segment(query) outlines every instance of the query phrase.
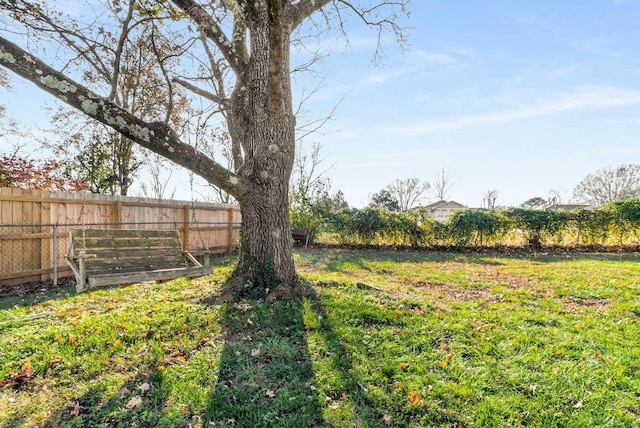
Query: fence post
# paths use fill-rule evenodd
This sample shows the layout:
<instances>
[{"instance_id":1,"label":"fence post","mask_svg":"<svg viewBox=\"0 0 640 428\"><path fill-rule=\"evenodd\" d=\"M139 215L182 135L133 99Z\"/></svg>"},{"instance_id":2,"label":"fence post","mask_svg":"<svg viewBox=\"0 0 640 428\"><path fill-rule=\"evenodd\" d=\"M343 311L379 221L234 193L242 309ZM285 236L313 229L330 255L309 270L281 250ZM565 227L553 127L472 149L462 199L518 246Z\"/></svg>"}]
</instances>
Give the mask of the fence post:
<instances>
[{"instance_id":1,"label":"fence post","mask_svg":"<svg viewBox=\"0 0 640 428\"><path fill-rule=\"evenodd\" d=\"M53 236L52 241L53 249L52 247L53 270L53 287L57 287L58 278L57 261L58 260L57 253L57 224L53 223L52 228Z\"/></svg>"},{"instance_id":2,"label":"fence post","mask_svg":"<svg viewBox=\"0 0 640 428\"><path fill-rule=\"evenodd\" d=\"M114 211L113 222L115 227L113 228L117 229L121 229L122 227L122 201L118 199L118 200L115 201L114 207Z\"/></svg>"},{"instance_id":3,"label":"fence post","mask_svg":"<svg viewBox=\"0 0 640 428\"><path fill-rule=\"evenodd\" d=\"M183 237L184 241L183 245L185 250L190 250L190 213L190 209L189 205L184 205L183 210Z\"/></svg>"},{"instance_id":4,"label":"fence post","mask_svg":"<svg viewBox=\"0 0 640 428\"><path fill-rule=\"evenodd\" d=\"M234 209L230 208L227 211L227 253L231 253L233 249L232 241L233 237L233 210Z\"/></svg>"}]
</instances>

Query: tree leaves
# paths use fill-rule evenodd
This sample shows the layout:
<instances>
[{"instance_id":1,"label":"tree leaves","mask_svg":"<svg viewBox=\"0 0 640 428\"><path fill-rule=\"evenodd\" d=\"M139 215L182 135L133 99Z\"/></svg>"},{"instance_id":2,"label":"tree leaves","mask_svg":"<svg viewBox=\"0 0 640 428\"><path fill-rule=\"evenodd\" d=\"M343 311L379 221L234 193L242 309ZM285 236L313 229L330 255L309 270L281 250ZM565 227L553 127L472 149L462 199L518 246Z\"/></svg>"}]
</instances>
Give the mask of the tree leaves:
<instances>
[{"instance_id":1,"label":"tree leaves","mask_svg":"<svg viewBox=\"0 0 640 428\"><path fill-rule=\"evenodd\" d=\"M72 418L77 417L80 413L81 408L82 410L82 406L80 406L79 402L76 401L72 410L70 411L69 416Z\"/></svg>"},{"instance_id":2,"label":"tree leaves","mask_svg":"<svg viewBox=\"0 0 640 428\"><path fill-rule=\"evenodd\" d=\"M412 389L409 393L409 401L412 405L416 406L420 403L422 399L422 395L420 393L413 390Z\"/></svg>"},{"instance_id":3,"label":"tree leaves","mask_svg":"<svg viewBox=\"0 0 640 428\"><path fill-rule=\"evenodd\" d=\"M55 160L51 160L40 162L14 155L10 156L4 156L0 157L0 187L16 187L26 189L61 191L80 191L88 189L85 182L74 179L69 172L64 169Z\"/></svg>"}]
</instances>

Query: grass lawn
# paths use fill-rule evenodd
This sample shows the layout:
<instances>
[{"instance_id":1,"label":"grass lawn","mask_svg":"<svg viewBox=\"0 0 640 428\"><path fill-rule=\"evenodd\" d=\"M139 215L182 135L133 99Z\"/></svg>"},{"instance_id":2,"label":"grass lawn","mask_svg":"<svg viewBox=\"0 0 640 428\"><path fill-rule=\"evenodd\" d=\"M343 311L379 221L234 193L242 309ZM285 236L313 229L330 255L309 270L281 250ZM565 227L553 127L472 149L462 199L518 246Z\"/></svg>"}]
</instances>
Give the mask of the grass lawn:
<instances>
[{"instance_id":1,"label":"grass lawn","mask_svg":"<svg viewBox=\"0 0 640 428\"><path fill-rule=\"evenodd\" d=\"M295 257L300 272L311 286L310 296L301 302L285 301L273 304L251 301L211 307L200 300L215 293L233 268L233 259L220 261L213 277L103 289L78 295L70 288L0 300L0 427L62 426L67 427L442 427L447 426L640 427L640 258L638 254L576 254L524 256L380 251L300 250Z\"/></svg>"}]
</instances>

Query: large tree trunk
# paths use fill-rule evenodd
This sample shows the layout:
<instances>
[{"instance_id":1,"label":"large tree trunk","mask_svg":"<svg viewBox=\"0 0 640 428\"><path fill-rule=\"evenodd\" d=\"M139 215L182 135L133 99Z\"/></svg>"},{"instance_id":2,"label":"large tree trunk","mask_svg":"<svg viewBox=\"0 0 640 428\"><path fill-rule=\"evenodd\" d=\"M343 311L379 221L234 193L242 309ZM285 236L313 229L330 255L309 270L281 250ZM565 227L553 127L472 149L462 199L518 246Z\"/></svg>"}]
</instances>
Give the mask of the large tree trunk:
<instances>
[{"instance_id":1,"label":"large tree trunk","mask_svg":"<svg viewBox=\"0 0 640 428\"><path fill-rule=\"evenodd\" d=\"M269 150L257 152L252 156L248 156L239 173L251 186L250 190L242 197L238 199L242 216L240 258L236 276L229 284L228 291L241 296L276 298L289 295L299 296L303 291L294 266L288 203L288 190L294 155L294 136L295 120L292 114L276 119L263 112L254 112L245 118L252 122L250 127L240 127L245 130L252 130L244 137L248 139L246 147L265 145Z\"/></svg>"},{"instance_id":2,"label":"large tree trunk","mask_svg":"<svg viewBox=\"0 0 640 428\"><path fill-rule=\"evenodd\" d=\"M289 295L299 296L303 291L294 267L288 209L287 190L285 185L270 186L263 194L255 194L247 201L241 203L242 225L241 253L237 272L237 276L231 284L242 285L240 295L247 295L251 297L261 297L266 296L273 298Z\"/></svg>"},{"instance_id":3,"label":"large tree trunk","mask_svg":"<svg viewBox=\"0 0 640 428\"><path fill-rule=\"evenodd\" d=\"M257 7L250 34L252 57L236 85L232 98L232 107L228 118L229 130L234 145L242 150L244 157L241 165L236 165L238 175L244 179L246 192L237 199L240 205L242 217L240 259L235 278L229 283L226 291L241 296L278 298L292 295L299 296L305 291L296 273L293 259L290 221L288 189L295 155L295 117L292 110L292 100L289 69L289 36L282 23L282 6L274 2L266 9Z\"/></svg>"}]
</instances>

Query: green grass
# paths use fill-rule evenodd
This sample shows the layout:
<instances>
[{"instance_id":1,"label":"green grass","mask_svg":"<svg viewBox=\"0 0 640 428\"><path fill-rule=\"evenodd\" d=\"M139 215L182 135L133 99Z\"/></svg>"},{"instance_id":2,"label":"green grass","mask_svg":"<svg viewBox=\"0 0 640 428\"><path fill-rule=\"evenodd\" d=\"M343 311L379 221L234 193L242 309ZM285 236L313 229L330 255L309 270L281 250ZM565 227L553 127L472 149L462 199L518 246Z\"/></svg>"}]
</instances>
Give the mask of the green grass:
<instances>
[{"instance_id":1,"label":"green grass","mask_svg":"<svg viewBox=\"0 0 640 428\"><path fill-rule=\"evenodd\" d=\"M200 300L216 292L234 266L231 260L221 261L215 275L204 279L104 289L76 296L69 288L0 301L0 426L125 427L353 427L483 426L488 427L629 427L640 426L640 258L637 254L504 256L382 251L307 250L296 253L297 268L312 287L308 299L270 304L254 301L210 307Z\"/></svg>"}]
</instances>

